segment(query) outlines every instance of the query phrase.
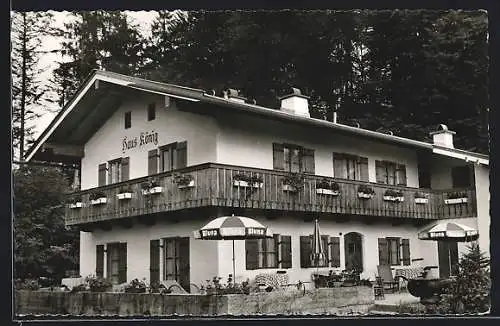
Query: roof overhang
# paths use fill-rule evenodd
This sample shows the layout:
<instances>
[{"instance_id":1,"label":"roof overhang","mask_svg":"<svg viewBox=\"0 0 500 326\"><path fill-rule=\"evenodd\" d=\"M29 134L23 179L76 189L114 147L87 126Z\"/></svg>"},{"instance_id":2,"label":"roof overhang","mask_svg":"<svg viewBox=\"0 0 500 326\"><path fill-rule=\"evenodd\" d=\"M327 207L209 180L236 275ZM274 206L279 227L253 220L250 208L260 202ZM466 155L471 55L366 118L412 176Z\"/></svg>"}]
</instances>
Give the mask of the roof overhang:
<instances>
[{"instance_id":1,"label":"roof overhang","mask_svg":"<svg viewBox=\"0 0 500 326\"><path fill-rule=\"evenodd\" d=\"M85 99L91 89L98 89L100 81L148 93L158 94L191 102L198 102L202 104L210 104L220 108L227 108L243 112L276 119L282 121L295 122L305 126L326 128L330 130L408 147L427 150L436 154L461 159L470 162L476 162L487 165L489 164L488 156L471 152L443 147L424 142L346 125L313 118L296 115L276 109L272 109L253 104L239 102L208 94L203 90L162 83L105 71L94 71L87 79L70 102L64 107L36 141L25 156L27 161L32 159L43 149L43 144L50 141L56 130L60 129L66 118L78 107L79 103L86 100L94 106L99 105L92 102L92 97ZM110 93L107 104L101 106L102 111L111 104L117 105L116 95ZM199 110L204 111L201 105ZM95 107L93 111L99 111Z\"/></svg>"}]
</instances>

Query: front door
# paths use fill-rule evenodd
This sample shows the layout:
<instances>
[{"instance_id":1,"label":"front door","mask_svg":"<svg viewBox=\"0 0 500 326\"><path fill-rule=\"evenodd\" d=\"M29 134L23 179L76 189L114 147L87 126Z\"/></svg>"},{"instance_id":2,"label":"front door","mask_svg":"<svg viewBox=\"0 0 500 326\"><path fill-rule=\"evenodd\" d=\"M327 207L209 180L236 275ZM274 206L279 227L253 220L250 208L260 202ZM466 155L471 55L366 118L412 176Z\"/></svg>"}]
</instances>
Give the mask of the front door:
<instances>
[{"instance_id":1,"label":"front door","mask_svg":"<svg viewBox=\"0 0 500 326\"><path fill-rule=\"evenodd\" d=\"M173 238L165 238L164 246L165 258L164 280L176 280L186 291L190 292L190 286L189 243L189 238L187 237L182 238L178 237Z\"/></svg>"},{"instance_id":2,"label":"front door","mask_svg":"<svg viewBox=\"0 0 500 326\"><path fill-rule=\"evenodd\" d=\"M362 242L362 238L361 234L354 232L345 235L344 238L345 263L345 269L350 270L355 269L359 271L363 271Z\"/></svg>"},{"instance_id":3,"label":"front door","mask_svg":"<svg viewBox=\"0 0 500 326\"><path fill-rule=\"evenodd\" d=\"M438 250L439 270L440 278L446 278L454 274L454 271L458 262L458 246L456 242L452 242L438 241Z\"/></svg>"}]
</instances>

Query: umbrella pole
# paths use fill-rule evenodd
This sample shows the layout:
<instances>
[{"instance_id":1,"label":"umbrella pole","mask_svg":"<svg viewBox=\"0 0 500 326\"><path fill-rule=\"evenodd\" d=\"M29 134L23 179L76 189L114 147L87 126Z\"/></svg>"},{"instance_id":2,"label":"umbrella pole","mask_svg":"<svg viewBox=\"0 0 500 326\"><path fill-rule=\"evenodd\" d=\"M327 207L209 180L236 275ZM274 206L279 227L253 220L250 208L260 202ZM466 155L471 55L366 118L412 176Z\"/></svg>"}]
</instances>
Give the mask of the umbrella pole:
<instances>
[{"instance_id":1,"label":"umbrella pole","mask_svg":"<svg viewBox=\"0 0 500 326\"><path fill-rule=\"evenodd\" d=\"M234 285L236 281L235 274L235 254L234 239L232 241L232 251L233 259L232 257L233 263L233 283Z\"/></svg>"}]
</instances>

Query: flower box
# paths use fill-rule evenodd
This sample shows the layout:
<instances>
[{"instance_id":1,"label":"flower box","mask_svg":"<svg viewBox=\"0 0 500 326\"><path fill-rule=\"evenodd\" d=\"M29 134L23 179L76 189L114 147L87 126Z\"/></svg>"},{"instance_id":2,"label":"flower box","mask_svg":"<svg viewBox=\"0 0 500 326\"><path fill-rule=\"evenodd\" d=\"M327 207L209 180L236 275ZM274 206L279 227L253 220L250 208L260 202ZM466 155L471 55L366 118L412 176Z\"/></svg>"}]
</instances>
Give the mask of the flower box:
<instances>
[{"instance_id":1,"label":"flower box","mask_svg":"<svg viewBox=\"0 0 500 326\"><path fill-rule=\"evenodd\" d=\"M317 194L322 194L336 196L340 195L338 190L329 189L317 188L316 191Z\"/></svg>"},{"instance_id":2,"label":"flower box","mask_svg":"<svg viewBox=\"0 0 500 326\"><path fill-rule=\"evenodd\" d=\"M194 180L189 181L188 183L184 184L180 184L179 183L178 188L181 189L187 188L194 187Z\"/></svg>"},{"instance_id":3,"label":"flower box","mask_svg":"<svg viewBox=\"0 0 500 326\"><path fill-rule=\"evenodd\" d=\"M418 204L427 204L428 202L428 198L415 198L415 203Z\"/></svg>"},{"instance_id":4,"label":"flower box","mask_svg":"<svg viewBox=\"0 0 500 326\"><path fill-rule=\"evenodd\" d=\"M464 197L466 198L461 198L445 199L445 204L450 205L456 204L467 203L468 199L468 198Z\"/></svg>"},{"instance_id":5,"label":"flower box","mask_svg":"<svg viewBox=\"0 0 500 326\"><path fill-rule=\"evenodd\" d=\"M142 189L142 194L145 195L149 195L161 193L163 192L163 187L158 186L147 189Z\"/></svg>"},{"instance_id":6,"label":"flower box","mask_svg":"<svg viewBox=\"0 0 500 326\"><path fill-rule=\"evenodd\" d=\"M107 202L107 198L105 197L100 197L102 198L98 198L90 201L91 205L97 205L106 204Z\"/></svg>"},{"instance_id":7,"label":"flower box","mask_svg":"<svg viewBox=\"0 0 500 326\"><path fill-rule=\"evenodd\" d=\"M74 202L76 203L70 203L69 206L72 210L73 209L82 208L83 204L82 202Z\"/></svg>"},{"instance_id":8,"label":"flower box","mask_svg":"<svg viewBox=\"0 0 500 326\"><path fill-rule=\"evenodd\" d=\"M360 192L358 192L358 198L363 199L371 199L373 196L373 194L364 193Z\"/></svg>"},{"instance_id":9,"label":"flower box","mask_svg":"<svg viewBox=\"0 0 500 326\"><path fill-rule=\"evenodd\" d=\"M128 192L123 192L125 193L121 193L117 194L118 200L131 199L132 197L132 193Z\"/></svg>"},{"instance_id":10,"label":"flower box","mask_svg":"<svg viewBox=\"0 0 500 326\"><path fill-rule=\"evenodd\" d=\"M386 201L398 202L402 202L404 201L404 197L386 196L384 194L383 199Z\"/></svg>"},{"instance_id":11,"label":"flower box","mask_svg":"<svg viewBox=\"0 0 500 326\"><path fill-rule=\"evenodd\" d=\"M250 182L242 180L233 180L233 185L237 187L247 187L258 188L262 188L263 186L263 182Z\"/></svg>"},{"instance_id":12,"label":"flower box","mask_svg":"<svg viewBox=\"0 0 500 326\"><path fill-rule=\"evenodd\" d=\"M282 187L283 191L292 192L296 192L297 190L297 188L291 185L285 184L283 184Z\"/></svg>"}]
</instances>

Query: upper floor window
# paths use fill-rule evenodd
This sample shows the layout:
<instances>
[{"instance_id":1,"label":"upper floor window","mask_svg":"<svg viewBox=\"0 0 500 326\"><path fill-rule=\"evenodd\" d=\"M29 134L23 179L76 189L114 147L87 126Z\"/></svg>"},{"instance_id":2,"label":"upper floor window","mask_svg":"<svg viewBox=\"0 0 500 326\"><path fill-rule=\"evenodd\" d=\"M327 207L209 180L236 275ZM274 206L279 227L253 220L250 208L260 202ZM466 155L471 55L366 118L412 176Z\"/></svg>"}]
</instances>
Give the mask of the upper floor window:
<instances>
[{"instance_id":1,"label":"upper floor window","mask_svg":"<svg viewBox=\"0 0 500 326\"><path fill-rule=\"evenodd\" d=\"M129 111L130 112L126 112L124 117L125 129L127 129L131 127L131 112Z\"/></svg>"},{"instance_id":2,"label":"upper floor window","mask_svg":"<svg viewBox=\"0 0 500 326\"><path fill-rule=\"evenodd\" d=\"M129 179L129 157L121 158L107 162L109 163L103 163L98 166L98 186L103 186L109 184L125 181Z\"/></svg>"},{"instance_id":3,"label":"upper floor window","mask_svg":"<svg viewBox=\"0 0 500 326\"><path fill-rule=\"evenodd\" d=\"M148 121L150 121L155 120L156 116L156 107L155 103L150 103L147 108L147 117Z\"/></svg>"},{"instance_id":4,"label":"upper floor window","mask_svg":"<svg viewBox=\"0 0 500 326\"><path fill-rule=\"evenodd\" d=\"M405 186L407 185L406 174L406 169L405 165L399 164L393 162L383 161L378 161L378 159L375 163L376 167L376 182L391 185L398 185Z\"/></svg>"},{"instance_id":5,"label":"upper floor window","mask_svg":"<svg viewBox=\"0 0 500 326\"><path fill-rule=\"evenodd\" d=\"M368 176L368 160L366 157L362 157L354 155L341 153L333 153L333 163L334 177L339 178L352 180L369 181Z\"/></svg>"},{"instance_id":6,"label":"upper floor window","mask_svg":"<svg viewBox=\"0 0 500 326\"><path fill-rule=\"evenodd\" d=\"M248 239L245 241L246 257L246 269L248 270L268 268L291 268L291 236L274 234L273 238L263 239Z\"/></svg>"},{"instance_id":7,"label":"upper floor window","mask_svg":"<svg viewBox=\"0 0 500 326\"><path fill-rule=\"evenodd\" d=\"M314 150L305 148L300 146L287 144L281 144L273 143L273 168L279 170L283 170L289 172L296 172L315 173Z\"/></svg>"},{"instance_id":8,"label":"upper floor window","mask_svg":"<svg viewBox=\"0 0 500 326\"><path fill-rule=\"evenodd\" d=\"M462 188L471 187L473 184L473 168L472 170L470 166L456 166L451 169L452 181L452 187L455 188Z\"/></svg>"},{"instance_id":9,"label":"upper floor window","mask_svg":"<svg viewBox=\"0 0 500 326\"><path fill-rule=\"evenodd\" d=\"M182 168L187 166L187 142L185 141L183 142L178 142L169 144L162 146L157 149L152 150L148 152L148 175L155 174L161 172L169 171Z\"/></svg>"}]
</instances>

